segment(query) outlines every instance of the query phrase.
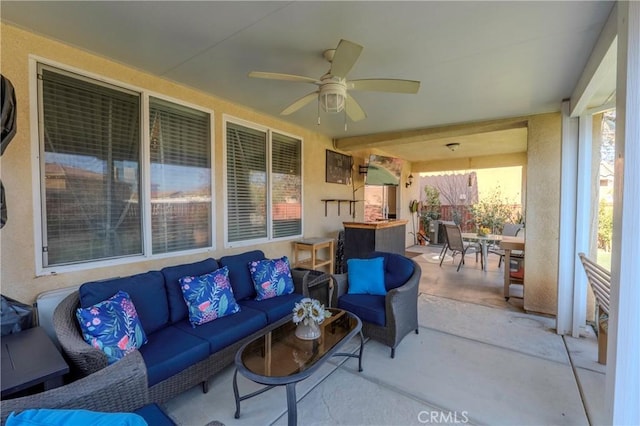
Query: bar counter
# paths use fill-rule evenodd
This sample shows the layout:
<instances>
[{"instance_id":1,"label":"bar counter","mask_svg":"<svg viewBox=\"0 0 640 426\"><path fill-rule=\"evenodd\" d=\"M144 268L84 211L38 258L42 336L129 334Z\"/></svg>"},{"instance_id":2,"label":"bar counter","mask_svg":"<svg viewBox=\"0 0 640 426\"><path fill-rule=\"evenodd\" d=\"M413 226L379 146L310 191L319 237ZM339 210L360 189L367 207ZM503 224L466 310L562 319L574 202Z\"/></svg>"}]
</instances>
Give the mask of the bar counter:
<instances>
[{"instance_id":1,"label":"bar counter","mask_svg":"<svg viewBox=\"0 0 640 426\"><path fill-rule=\"evenodd\" d=\"M366 258L372 251L381 251L401 254L405 255L405 240L407 220L403 219L393 220L389 220L370 222L344 222L345 234L344 256L346 260L352 258Z\"/></svg>"}]
</instances>

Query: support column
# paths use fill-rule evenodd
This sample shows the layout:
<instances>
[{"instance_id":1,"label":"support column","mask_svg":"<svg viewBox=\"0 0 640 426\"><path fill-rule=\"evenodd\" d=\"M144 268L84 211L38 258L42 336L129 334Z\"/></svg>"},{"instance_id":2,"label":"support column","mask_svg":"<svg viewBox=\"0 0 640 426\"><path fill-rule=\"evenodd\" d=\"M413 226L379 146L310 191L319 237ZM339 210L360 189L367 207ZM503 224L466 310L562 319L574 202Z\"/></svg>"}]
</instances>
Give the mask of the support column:
<instances>
[{"instance_id":1,"label":"support column","mask_svg":"<svg viewBox=\"0 0 640 426\"><path fill-rule=\"evenodd\" d=\"M562 335L573 332L574 286L576 218L577 179L578 175L577 167L578 149L578 119L570 118L570 101L564 101L562 107L561 171L559 247L557 304L557 333Z\"/></svg>"},{"instance_id":2,"label":"support column","mask_svg":"<svg viewBox=\"0 0 640 426\"><path fill-rule=\"evenodd\" d=\"M605 404L608 415L605 423L619 425L640 425L640 337L640 287L637 280L640 275L640 202L640 108L640 1L617 1L618 15L616 133L613 236L612 253L611 315L609 320Z\"/></svg>"}]
</instances>

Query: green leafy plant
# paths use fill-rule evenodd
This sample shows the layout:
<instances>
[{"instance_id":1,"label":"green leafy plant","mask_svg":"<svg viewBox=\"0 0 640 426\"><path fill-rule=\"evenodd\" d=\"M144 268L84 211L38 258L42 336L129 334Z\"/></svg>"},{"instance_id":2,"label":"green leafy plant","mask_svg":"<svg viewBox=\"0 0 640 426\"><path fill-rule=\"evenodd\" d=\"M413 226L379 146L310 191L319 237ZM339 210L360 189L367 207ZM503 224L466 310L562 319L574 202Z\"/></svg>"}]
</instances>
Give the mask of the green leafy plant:
<instances>
[{"instance_id":1,"label":"green leafy plant","mask_svg":"<svg viewBox=\"0 0 640 426\"><path fill-rule=\"evenodd\" d=\"M476 229L483 228L489 228L492 233L500 233L504 224L509 222L516 223L521 216L519 210L514 208L514 203L510 202L507 198L503 196L499 185L487 196L482 198L479 202L469 207Z\"/></svg>"}]
</instances>

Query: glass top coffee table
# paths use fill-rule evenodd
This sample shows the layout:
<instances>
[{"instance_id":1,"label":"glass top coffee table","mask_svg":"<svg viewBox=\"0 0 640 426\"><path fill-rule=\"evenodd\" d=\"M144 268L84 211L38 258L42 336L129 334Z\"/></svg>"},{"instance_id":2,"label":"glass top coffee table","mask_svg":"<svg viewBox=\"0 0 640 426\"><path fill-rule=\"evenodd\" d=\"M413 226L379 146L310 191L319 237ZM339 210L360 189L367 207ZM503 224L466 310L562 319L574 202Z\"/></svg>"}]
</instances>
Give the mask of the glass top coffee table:
<instances>
[{"instance_id":1,"label":"glass top coffee table","mask_svg":"<svg viewBox=\"0 0 640 426\"><path fill-rule=\"evenodd\" d=\"M240 402L258 395L276 386L286 386L288 417L288 425L297 425L297 409L295 385L311 375L332 356L342 356L358 358L358 371L362 372L362 359L364 340L361 330L362 326L360 319L355 315L347 311L336 309L329 309L333 314L320 324L321 336L313 340L302 340L294 335L296 326L290 321L270 331L241 347L236 354L235 360L236 368L233 379L233 386L236 405L235 419L240 417ZM243 396L239 395L237 380L238 372L254 382L266 385L264 388ZM358 333L360 336L360 348L358 354L337 352Z\"/></svg>"}]
</instances>

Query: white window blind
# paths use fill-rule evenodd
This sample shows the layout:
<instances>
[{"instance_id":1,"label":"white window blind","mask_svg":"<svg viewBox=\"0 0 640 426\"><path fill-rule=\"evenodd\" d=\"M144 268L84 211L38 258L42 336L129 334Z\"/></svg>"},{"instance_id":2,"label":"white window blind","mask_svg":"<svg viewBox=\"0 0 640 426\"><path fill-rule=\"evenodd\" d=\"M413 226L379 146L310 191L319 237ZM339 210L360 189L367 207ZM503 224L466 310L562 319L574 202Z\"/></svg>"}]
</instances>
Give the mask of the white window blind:
<instances>
[{"instance_id":1,"label":"white window blind","mask_svg":"<svg viewBox=\"0 0 640 426\"><path fill-rule=\"evenodd\" d=\"M151 200L152 236L153 254L164 253L211 246L212 225L211 210L212 193L211 182L211 162L210 117L207 113L156 98L151 97L149 101L150 115Z\"/></svg>"},{"instance_id":2,"label":"white window blind","mask_svg":"<svg viewBox=\"0 0 640 426\"><path fill-rule=\"evenodd\" d=\"M138 94L38 65L40 98L39 109L41 127L43 216L43 266L77 263L95 259L104 259L138 254L142 253L139 168L140 148L140 98Z\"/></svg>"},{"instance_id":3,"label":"white window blind","mask_svg":"<svg viewBox=\"0 0 640 426\"><path fill-rule=\"evenodd\" d=\"M273 132L272 137L272 205L273 237L277 238L301 235L302 231L302 217L301 144L301 140Z\"/></svg>"},{"instance_id":4,"label":"white window blind","mask_svg":"<svg viewBox=\"0 0 640 426\"><path fill-rule=\"evenodd\" d=\"M227 237L229 242L233 242L264 238L267 238L267 222L266 218L267 208L267 163L266 159L267 139L267 133L233 123L227 121L226 130L226 166L227 188Z\"/></svg>"}]
</instances>

